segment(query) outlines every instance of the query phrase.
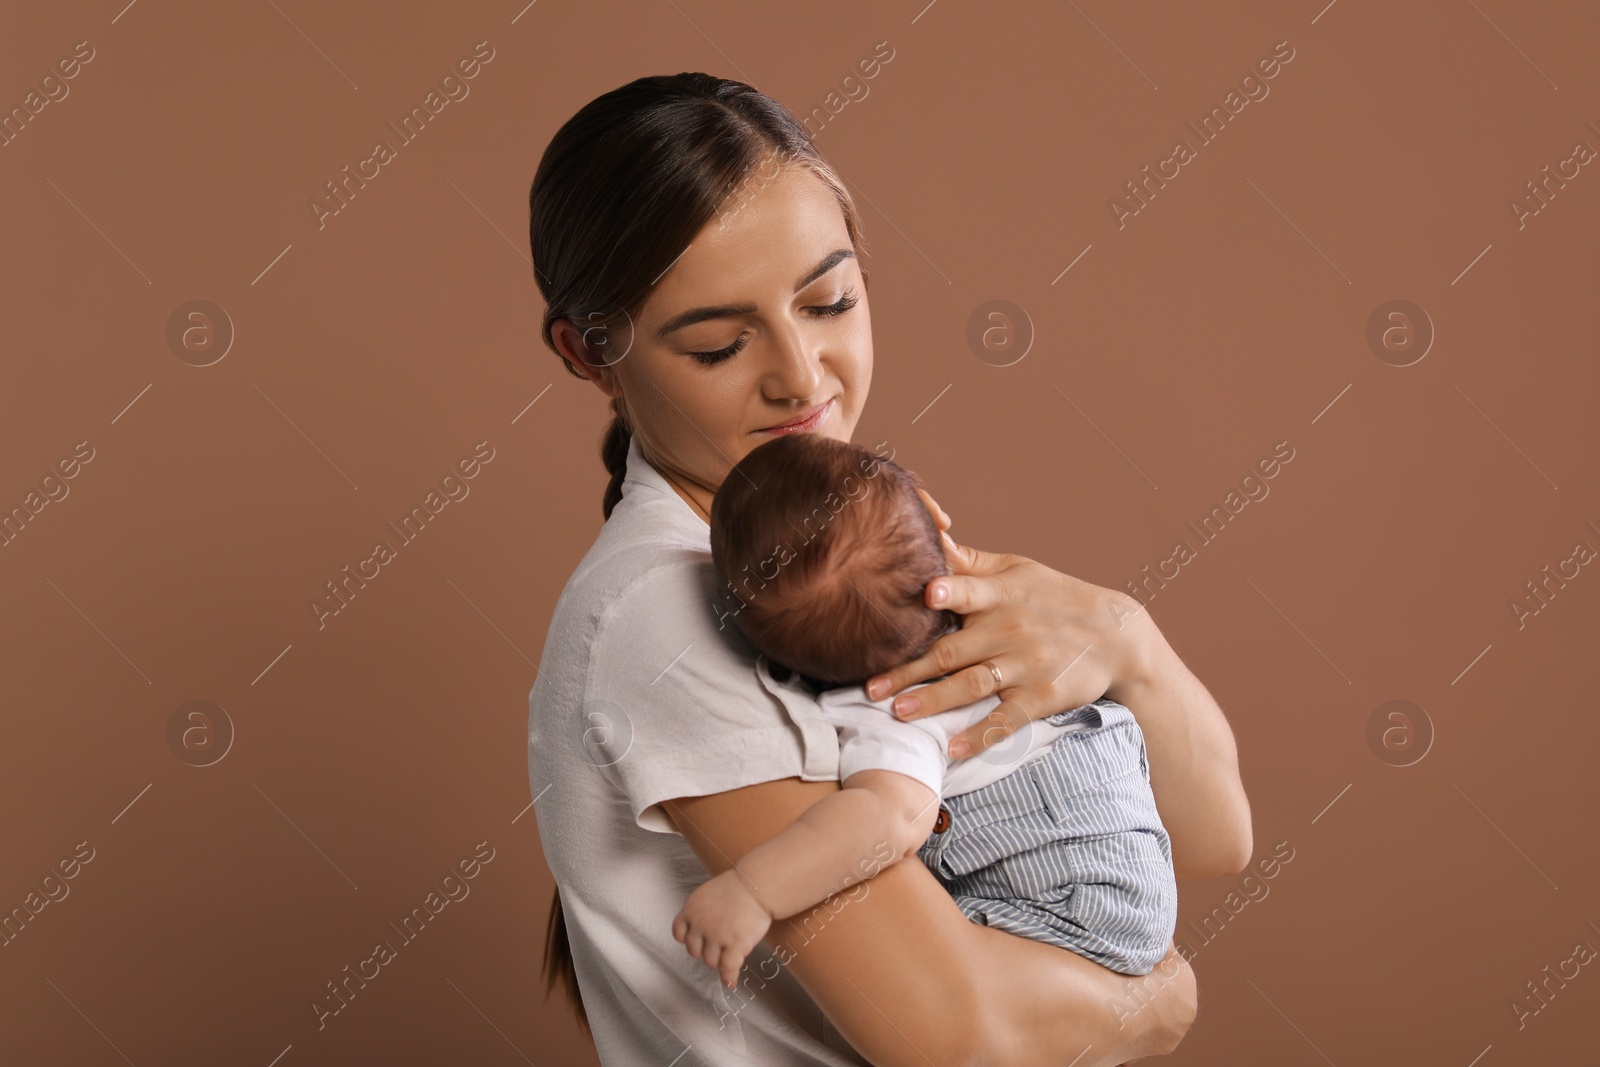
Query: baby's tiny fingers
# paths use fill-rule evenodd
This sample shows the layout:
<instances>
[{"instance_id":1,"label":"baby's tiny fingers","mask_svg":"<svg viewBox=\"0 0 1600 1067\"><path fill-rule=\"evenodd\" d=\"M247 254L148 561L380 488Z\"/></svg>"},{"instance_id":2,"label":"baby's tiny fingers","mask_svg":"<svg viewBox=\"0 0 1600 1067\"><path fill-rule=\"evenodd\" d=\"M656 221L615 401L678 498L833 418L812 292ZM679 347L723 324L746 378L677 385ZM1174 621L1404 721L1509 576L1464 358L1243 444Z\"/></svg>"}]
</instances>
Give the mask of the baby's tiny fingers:
<instances>
[{"instance_id":1,"label":"baby's tiny fingers","mask_svg":"<svg viewBox=\"0 0 1600 1067\"><path fill-rule=\"evenodd\" d=\"M724 986L731 990L736 987L738 975L742 965L743 957L731 952L724 952L720 970Z\"/></svg>"}]
</instances>

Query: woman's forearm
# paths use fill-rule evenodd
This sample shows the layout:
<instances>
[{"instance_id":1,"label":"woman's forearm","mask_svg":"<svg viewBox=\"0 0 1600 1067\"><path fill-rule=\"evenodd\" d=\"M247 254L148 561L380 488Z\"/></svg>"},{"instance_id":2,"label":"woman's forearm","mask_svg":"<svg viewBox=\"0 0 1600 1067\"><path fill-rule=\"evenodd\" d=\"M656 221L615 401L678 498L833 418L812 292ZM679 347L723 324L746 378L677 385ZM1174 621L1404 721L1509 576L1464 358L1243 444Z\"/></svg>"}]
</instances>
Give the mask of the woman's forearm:
<instances>
[{"instance_id":1,"label":"woman's forearm","mask_svg":"<svg viewBox=\"0 0 1600 1067\"><path fill-rule=\"evenodd\" d=\"M973 932L983 943L969 955L995 969L985 981L985 989L995 995L988 1007L987 1054L976 1062L1029 1067L1084 1067L1089 1064L1120 1064L1131 1059L1173 1052L1194 1018L1196 1001L1195 974L1170 942L1167 954L1147 976L1121 975L1058 947L1054 957L1030 951L1045 946L973 923Z\"/></svg>"},{"instance_id":2,"label":"woman's forearm","mask_svg":"<svg viewBox=\"0 0 1600 1067\"><path fill-rule=\"evenodd\" d=\"M1180 878L1205 878L1236 874L1248 864L1253 845L1250 807L1241 782L1236 742L1223 712L1197 677L1182 663L1146 611L1122 617L1122 625L1137 628L1133 636L1137 651L1123 676L1118 677L1107 695L1131 709L1143 732L1150 763L1151 784L1162 820L1171 838L1175 872Z\"/></svg>"},{"instance_id":3,"label":"woman's forearm","mask_svg":"<svg viewBox=\"0 0 1600 1067\"><path fill-rule=\"evenodd\" d=\"M807 914L774 924L766 939L779 963L794 975L840 1033L876 1067L967 1067L1096 1067L1173 1049L1194 1018L1195 978L1187 963L1172 952L1153 974L1139 979L1120 975L1064 949L971 923L920 861L892 865L848 894L837 894ZM682 798L663 806L711 875L719 873L788 826L838 783L783 779L704 797ZM763 978L747 963L736 1004L762 997Z\"/></svg>"}]
</instances>

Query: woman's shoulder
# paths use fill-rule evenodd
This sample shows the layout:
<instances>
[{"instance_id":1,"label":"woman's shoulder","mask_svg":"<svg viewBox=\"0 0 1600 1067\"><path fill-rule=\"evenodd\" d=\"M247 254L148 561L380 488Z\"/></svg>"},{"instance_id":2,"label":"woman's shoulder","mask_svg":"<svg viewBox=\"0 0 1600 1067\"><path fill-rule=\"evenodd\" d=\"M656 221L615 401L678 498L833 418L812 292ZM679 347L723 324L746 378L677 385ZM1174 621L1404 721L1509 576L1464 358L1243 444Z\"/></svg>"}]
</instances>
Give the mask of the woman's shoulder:
<instances>
[{"instance_id":1,"label":"woman's shoulder","mask_svg":"<svg viewBox=\"0 0 1600 1067\"><path fill-rule=\"evenodd\" d=\"M626 797L640 828L673 832L658 804L677 797L706 795L779 778L837 779L839 747L833 730L806 694L770 689L757 667L757 655L729 617L717 615L715 574L709 553L690 545L622 545L575 579L555 617L531 700L530 758L536 782L600 767Z\"/></svg>"},{"instance_id":2,"label":"woman's shoulder","mask_svg":"<svg viewBox=\"0 0 1600 1067\"><path fill-rule=\"evenodd\" d=\"M559 597L551 619L546 651L550 669L559 673L568 684L590 689L589 678L612 676L619 661L648 661L661 669L692 645L688 658L709 675L740 676L744 685L754 685L753 652L719 604L707 530L680 499L641 494L622 500L572 574Z\"/></svg>"},{"instance_id":3,"label":"woman's shoulder","mask_svg":"<svg viewBox=\"0 0 1600 1067\"><path fill-rule=\"evenodd\" d=\"M551 625L583 626L597 639L602 635L626 634L638 627L670 624L682 626L703 617L711 618L715 577L709 550L690 542L668 538L609 538L602 536L574 571L560 597Z\"/></svg>"},{"instance_id":4,"label":"woman's shoulder","mask_svg":"<svg viewBox=\"0 0 1600 1067\"><path fill-rule=\"evenodd\" d=\"M675 494L661 492L653 486L628 483L623 496L600 529L593 543L577 564L563 591L562 598L609 603L631 586L661 567L689 567L702 558L709 563L710 553L709 530Z\"/></svg>"}]
</instances>

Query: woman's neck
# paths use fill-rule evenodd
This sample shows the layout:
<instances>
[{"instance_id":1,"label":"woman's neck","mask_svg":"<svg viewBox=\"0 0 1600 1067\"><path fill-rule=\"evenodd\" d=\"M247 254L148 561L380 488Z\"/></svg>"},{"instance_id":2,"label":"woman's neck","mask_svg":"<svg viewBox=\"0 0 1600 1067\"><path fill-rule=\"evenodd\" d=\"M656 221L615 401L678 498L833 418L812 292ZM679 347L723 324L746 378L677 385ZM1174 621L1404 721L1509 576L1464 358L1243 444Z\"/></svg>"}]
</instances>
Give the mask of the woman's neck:
<instances>
[{"instance_id":1,"label":"woman's neck","mask_svg":"<svg viewBox=\"0 0 1600 1067\"><path fill-rule=\"evenodd\" d=\"M646 441L639 441L639 450L645 461L656 471L708 526L710 525L710 511L715 490L707 487L657 459L654 449Z\"/></svg>"},{"instance_id":2,"label":"woman's neck","mask_svg":"<svg viewBox=\"0 0 1600 1067\"><path fill-rule=\"evenodd\" d=\"M702 520L710 526L709 499L703 504L697 495L685 489L674 476L664 475L680 497L684 499ZM693 489L699 489L696 485Z\"/></svg>"},{"instance_id":3,"label":"woman's neck","mask_svg":"<svg viewBox=\"0 0 1600 1067\"><path fill-rule=\"evenodd\" d=\"M651 463L675 491L708 526L710 525L710 510L713 496L713 492L675 472Z\"/></svg>"}]
</instances>

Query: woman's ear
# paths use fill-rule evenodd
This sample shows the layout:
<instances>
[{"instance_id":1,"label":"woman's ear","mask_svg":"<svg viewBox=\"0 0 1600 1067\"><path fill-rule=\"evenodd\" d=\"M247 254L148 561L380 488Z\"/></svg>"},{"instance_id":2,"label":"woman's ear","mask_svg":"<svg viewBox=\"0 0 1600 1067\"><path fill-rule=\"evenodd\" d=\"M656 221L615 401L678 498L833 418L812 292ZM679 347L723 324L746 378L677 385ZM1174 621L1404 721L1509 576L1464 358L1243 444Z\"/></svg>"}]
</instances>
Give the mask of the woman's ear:
<instances>
[{"instance_id":1,"label":"woman's ear","mask_svg":"<svg viewBox=\"0 0 1600 1067\"><path fill-rule=\"evenodd\" d=\"M551 339L561 357L572 367L595 385L609 397L615 398L623 393L614 367L621 357L611 358L609 362L600 362L608 358L605 348L606 337L601 327L580 328L569 319L560 317L551 323Z\"/></svg>"}]
</instances>

